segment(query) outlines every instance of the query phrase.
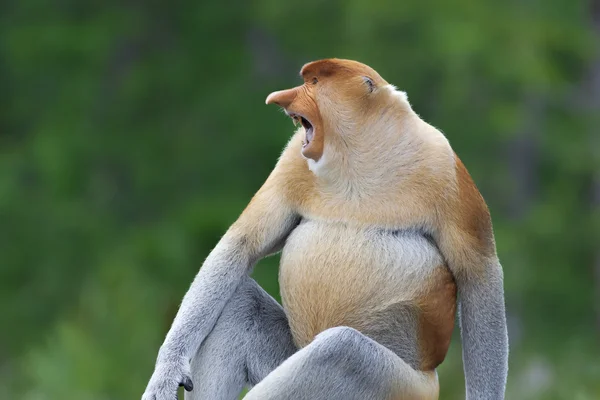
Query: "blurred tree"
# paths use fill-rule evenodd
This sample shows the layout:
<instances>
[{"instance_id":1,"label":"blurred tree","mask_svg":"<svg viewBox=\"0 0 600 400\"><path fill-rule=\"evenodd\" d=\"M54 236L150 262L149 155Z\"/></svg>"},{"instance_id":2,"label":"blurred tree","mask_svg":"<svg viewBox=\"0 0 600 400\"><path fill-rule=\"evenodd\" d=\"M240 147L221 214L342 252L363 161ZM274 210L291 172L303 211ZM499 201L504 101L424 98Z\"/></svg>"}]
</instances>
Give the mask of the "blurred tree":
<instances>
[{"instance_id":1,"label":"blurred tree","mask_svg":"<svg viewBox=\"0 0 600 400\"><path fill-rule=\"evenodd\" d=\"M0 326L0 397L30 399L130 399L142 394L160 344L181 299L205 256L265 179L292 130L290 122L263 105L265 95L274 89L289 87L303 62L325 57L353 58L367 63L407 93L415 109L427 120L442 128L478 183L492 210L500 255L504 264L512 350L508 399L592 399L600 397L600 309L600 145L598 133L600 65L599 1L565 0L491 2L460 1L306 1L301 4L269 0L231 4L207 1L164 4L113 1L93 2L25 0L0 4ZM443 399L465 398L458 340L440 371ZM255 276L272 294L277 295L277 256L256 267Z\"/></svg>"}]
</instances>

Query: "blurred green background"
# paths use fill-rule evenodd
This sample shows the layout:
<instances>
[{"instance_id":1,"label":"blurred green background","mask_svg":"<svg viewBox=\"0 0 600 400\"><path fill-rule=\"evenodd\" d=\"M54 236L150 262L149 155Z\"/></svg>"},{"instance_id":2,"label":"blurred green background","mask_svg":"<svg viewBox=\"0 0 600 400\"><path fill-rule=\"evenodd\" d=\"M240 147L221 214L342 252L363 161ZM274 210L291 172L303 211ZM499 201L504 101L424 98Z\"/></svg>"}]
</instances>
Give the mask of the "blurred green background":
<instances>
[{"instance_id":1,"label":"blurred green background","mask_svg":"<svg viewBox=\"0 0 600 400\"><path fill-rule=\"evenodd\" d=\"M461 0L345 1L142 1L4 0L0 6L0 399L56 400L139 399L150 376L159 347L183 295L204 258L265 179L294 128L288 118L263 102L269 92L299 84L298 71L304 62L329 57L351 58L367 63L408 94L413 107L426 120L443 130L474 178L491 208L500 258L504 267L511 350L507 399L600 399L600 0L490 1ZM464 386L458 334L448 357L439 370L443 399L464 399ZM278 297L276 256L259 263L253 274L268 291Z\"/></svg>"}]
</instances>

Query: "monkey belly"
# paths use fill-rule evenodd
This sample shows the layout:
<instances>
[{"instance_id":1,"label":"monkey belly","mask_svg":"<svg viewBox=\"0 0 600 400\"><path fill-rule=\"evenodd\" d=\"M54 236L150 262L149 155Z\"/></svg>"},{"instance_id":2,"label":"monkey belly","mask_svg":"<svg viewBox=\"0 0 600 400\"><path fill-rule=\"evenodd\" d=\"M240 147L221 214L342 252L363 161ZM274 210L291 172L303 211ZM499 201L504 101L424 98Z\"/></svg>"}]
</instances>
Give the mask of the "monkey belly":
<instances>
[{"instance_id":1,"label":"monkey belly","mask_svg":"<svg viewBox=\"0 0 600 400\"><path fill-rule=\"evenodd\" d=\"M394 351L415 369L431 370L441 363L446 355L454 325L456 306L456 285L435 244L416 231L392 231L375 228L361 228L338 223L304 220L288 237L282 252L280 270L280 281L282 300L296 344L301 347L306 346L319 333L334 326L351 326Z\"/></svg>"}]
</instances>

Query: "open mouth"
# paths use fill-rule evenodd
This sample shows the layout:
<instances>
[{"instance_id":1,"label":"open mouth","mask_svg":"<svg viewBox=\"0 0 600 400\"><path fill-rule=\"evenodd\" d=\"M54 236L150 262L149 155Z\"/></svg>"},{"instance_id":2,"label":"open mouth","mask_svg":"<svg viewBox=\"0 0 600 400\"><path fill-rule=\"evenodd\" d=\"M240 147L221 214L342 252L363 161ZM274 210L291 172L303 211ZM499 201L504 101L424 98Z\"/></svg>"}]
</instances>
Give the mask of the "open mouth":
<instances>
[{"instance_id":1,"label":"open mouth","mask_svg":"<svg viewBox=\"0 0 600 400\"><path fill-rule=\"evenodd\" d=\"M300 124L304 127L306 135L304 140L303 147L308 146L313 139L314 130L313 126L308 119L303 116L299 114L293 113L288 113L288 116L293 119L294 125Z\"/></svg>"}]
</instances>

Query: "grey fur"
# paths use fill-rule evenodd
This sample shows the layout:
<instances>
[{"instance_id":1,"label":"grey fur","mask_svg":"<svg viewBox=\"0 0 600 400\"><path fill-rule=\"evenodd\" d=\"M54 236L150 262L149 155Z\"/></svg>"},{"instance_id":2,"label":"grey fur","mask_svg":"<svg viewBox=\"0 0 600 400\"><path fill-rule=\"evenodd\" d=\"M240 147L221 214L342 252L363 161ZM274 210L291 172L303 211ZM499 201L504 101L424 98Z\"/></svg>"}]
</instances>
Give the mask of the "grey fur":
<instances>
[{"instance_id":1,"label":"grey fur","mask_svg":"<svg viewBox=\"0 0 600 400\"><path fill-rule=\"evenodd\" d=\"M361 329L361 333L375 340L379 343L392 351L413 368L417 369L419 365L418 333L418 307L409 304L395 303L383 310L370 313L369 317L367 322L362 324L365 328Z\"/></svg>"},{"instance_id":2,"label":"grey fur","mask_svg":"<svg viewBox=\"0 0 600 400\"><path fill-rule=\"evenodd\" d=\"M457 279L459 298L459 308L464 369L467 392L467 400L504 400L508 369L508 355L509 347L505 311L502 268L496 258L486 269L488 275L474 282L463 279Z\"/></svg>"},{"instance_id":3,"label":"grey fur","mask_svg":"<svg viewBox=\"0 0 600 400\"><path fill-rule=\"evenodd\" d=\"M234 295L225 307L214 328L199 349L191 364L192 379L195 384L195 389L184 397L189 400L236 400L244 386L254 386L296 351L287 320L283 308L252 279L247 276L237 289Z\"/></svg>"},{"instance_id":4,"label":"grey fur","mask_svg":"<svg viewBox=\"0 0 600 400\"><path fill-rule=\"evenodd\" d=\"M251 278L244 278L231 299L226 305L215 326L198 351L191 364L192 379L195 384L194 391L185 394L186 400L236 400L243 387L256 385L245 398L250 400L255 399L332 399L387 399L391 393L413 390L409 386L420 379L419 374L391 350L353 329L346 327L331 328L318 335L310 345L297 352L283 308ZM398 384L398 377L402 377L407 389Z\"/></svg>"},{"instance_id":5,"label":"grey fur","mask_svg":"<svg viewBox=\"0 0 600 400\"><path fill-rule=\"evenodd\" d=\"M190 360L196 353L200 345L212 330L225 306L257 260L279 249L283 240L298 222L295 215L284 213L272 222L275 226L258 245L249 242L246 238L227 233L208 256L184 298L172 325L159 352L154 371L141 400L161 400L172 399L179 385L191 378Z\"/></svg>"},{"instance_id":6,"label":"grey fur","mask_svg":"<svg viewBox=\"0 0 600 400\"><path fill-rule=\"evenodd\" d=\"M196 351L198 346L213 328L220 313L246 272L249 262L242 253L227 251L232 247L222 240L205 261L205 267L201 268L190 288L184 297L181 306L170 330L159 352L154 372L143 396L142 400L155 400L172 399L178 385L190 377L190 371L189 360Z\"/></svg>"},{"instance_id":7,"label":"grey fur","mask_svg":"<svg viewBox=\"0 0 600 400\"><path fill-rule=\"evenodd\" d=\"M294 354L250 391L246 396L246 400L370 400L379 400L388 399L393 395L414 394L412 384L420 380L419 374L390 350L352 328L346 327L334 327L321 332L311 344Z\"/></svg>"}]
</instances>

